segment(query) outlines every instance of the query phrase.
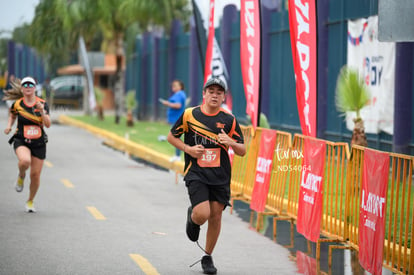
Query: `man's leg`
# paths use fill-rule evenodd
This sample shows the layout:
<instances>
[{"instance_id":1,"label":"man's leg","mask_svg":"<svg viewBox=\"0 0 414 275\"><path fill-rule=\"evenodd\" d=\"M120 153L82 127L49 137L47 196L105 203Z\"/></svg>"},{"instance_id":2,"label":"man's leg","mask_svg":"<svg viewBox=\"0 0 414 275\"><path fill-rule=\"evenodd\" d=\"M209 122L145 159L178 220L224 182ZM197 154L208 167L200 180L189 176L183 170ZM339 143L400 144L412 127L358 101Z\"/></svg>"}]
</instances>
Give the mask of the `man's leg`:
<instances>
[{"instance_id":1,"label":"man's leg","mask_svg":"<svg viewBox=\"0 0 414 275\"><path fill-rule=\"evenodd\" d=\"M211 201L209 202L210 210L210 215L208 219L208 225L206 241L206 245L205 249L208 254L211 255L217 242L220 232L221 228L221 224L222 214L224 207L224 205L216 201Z\"/></svg>"},{"instance_id":2,"label":"man's leg","mask_svg":"<svg viewBox=\"0 0 414 275\"><path fill-rule=\"evenodd\" d=\"M210 202L208 201L204 201L200 203L193 207L192 212L191 218L194 223L200 225L202 225L209 219L210 215Z\"/></svg>"}]
</instances>

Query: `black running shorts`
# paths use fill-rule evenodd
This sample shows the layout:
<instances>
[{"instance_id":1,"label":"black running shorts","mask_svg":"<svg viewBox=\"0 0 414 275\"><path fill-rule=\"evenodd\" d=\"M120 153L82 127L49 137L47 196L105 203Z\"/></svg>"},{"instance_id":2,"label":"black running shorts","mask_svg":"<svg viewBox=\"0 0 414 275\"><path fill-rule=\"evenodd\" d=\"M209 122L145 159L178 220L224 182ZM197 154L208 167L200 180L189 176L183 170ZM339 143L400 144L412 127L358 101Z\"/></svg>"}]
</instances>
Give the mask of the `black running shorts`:
<instances>
[{"instance_id":1,"label":"black running shorts","mask_svg":"<svg viewBox=\"0 0 414 275\"><path fill-rule=\"evenodd\" d=\"M46 158L46 144L38 144L34 145L29 143L27 143L23 140L15 137L13 145L15 151L19 146L25 146L30 149L31 155L40 159L43 160Z\"/></svg>"},{"instance_id":2,"label":"black running shorts","mask_svg":"<svg viewBox=\"0 0 414 275\"><path fill-rule=\"evenodd\" d=\"M227 206L231 206L230 201L229 203L230 197L230 184L218 185L209 185L199 181L192 180L185 183L188 189L188 193L190 198L191 204L193 208L198 204L205 201L217 201L224 205L224 209Z\"/></svg>"}]
</instances>

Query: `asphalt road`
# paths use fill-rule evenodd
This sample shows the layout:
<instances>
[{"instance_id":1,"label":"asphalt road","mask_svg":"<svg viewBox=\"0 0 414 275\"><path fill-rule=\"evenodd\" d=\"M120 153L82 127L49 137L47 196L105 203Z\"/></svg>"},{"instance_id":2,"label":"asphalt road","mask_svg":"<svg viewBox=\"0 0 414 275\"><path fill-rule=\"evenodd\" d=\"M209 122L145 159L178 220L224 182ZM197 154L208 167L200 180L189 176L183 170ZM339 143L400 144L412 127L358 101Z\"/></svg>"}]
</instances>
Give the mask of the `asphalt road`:
<instances>
[{"instance_id":1,"label":"asphalt road","mask_svg":"<svg viewBox=\"0 0 414 275\"><path fill-rule=\"evenodd\" d=\"M185 232L186 210L189 204L186 189L182 181L175 183L175 174L164 171L135 162L124 155L103 145L100 139L81 129L55 124L47 131L49 138L46 160L41 177L41 185L35 201L36 213L25 213L24 206L28 196L29 180L27 175L23 192L18 194L14 189L14 182L17 176L17 161L11 146L7 143L8 137L3 132L7 119L6 109L1 107L0 115L0 274L131 274L202 274L201 265L188 266L202 257L203 252L193 243L187 239ZM297 274L297 267L289 258L289 251L253 230L235 213L231 214L227 208L223 215L222 233L212 257L220 274ZM200 243L204 245L206 225L201 228Z\"/></svg>"}]
</instances>

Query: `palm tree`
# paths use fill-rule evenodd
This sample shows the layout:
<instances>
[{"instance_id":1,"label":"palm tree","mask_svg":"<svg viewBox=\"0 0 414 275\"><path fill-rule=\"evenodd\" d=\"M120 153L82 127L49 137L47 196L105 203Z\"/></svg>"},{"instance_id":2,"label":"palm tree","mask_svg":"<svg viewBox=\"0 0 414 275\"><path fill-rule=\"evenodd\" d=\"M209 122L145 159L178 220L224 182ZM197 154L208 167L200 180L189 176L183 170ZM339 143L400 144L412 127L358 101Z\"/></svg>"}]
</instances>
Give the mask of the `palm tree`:
<instances>
[{"instance_id":1,"label":"palm tree","mask_svg":"<svg viewBox=\"0 0 414 275\"><path fill-rule=\"evenodd\" d=\"M99 32L103 34L102 48L108 53L116 54L116 72L114 84L115 104L115 122L118 123L123 112L124 78L123 63L125 59L124 46L125 35L129 27L138 24L138 29L142 32L156 26L163 26L167 31L174 19L183 19L185 24L190 16L189 4L187 0L157 0L151 1L139 0L41 0L36 9L35 18L31 27L32 34L31 40L34 47L44 53L48 53L52 56L67 55L70 49L75 49L80 36L84 37L87 48Z\"/></svg>"},{"instance_id":2,"label":"palm tree","mask_svg":"<svg viewBox=\"0 0 414 275\"><path fill-rule=\"evenodd\" d=\"M60 1L50 0L43 0L36 6L34 19L28 27L26 38L27 41L18 41L29 45L34 48L45 58L48 71L51 71L68 62L71 52L76 49L75 44L71 43L67 32L64 27L63 19L60 15L62 12L57 5ZM19 36L17 32L15 36Z\"/></svg>"},{"instance_id":3,"label":"palm tree","mask_svg":"<svg viewBox=\"0 0 414 275\"><path fill-rule=\"evenodd\" d=\"M71 5L76 4L84 7L85 14L89 14L87 18L83 17L78 17L78 22L85 20L95 22L86 24L87 25L93 24L100 27L104 37L103 45L106 52L114 53L116 57L116 71L114 84L115 104L115 123L119 123L123 110L124 92L123 85L125 76L124 75L123 63L125 59L124 46L125 35L128 27L137 22L142 32L152 26L160 25L163 26L169 26L178 13L177 11L188 4L187 0L164 1L128 0L121 1L117 0L72 0Z\"/></svg>"},{"instance_id":4,"label":"palm tree","mask_svg":"<svg viewBox=\"0 0 414 275\"><path fill-rule=\"evenodd\" d=\"M78 47L78 43L79 37L85 37L87 48L96 36L100 33L100 28L94 24L97 19L92 12L79 2L63 0L42 0L36 7L34 19L29 27L28 38L28 43L24 43L36 48L46 61L47 71L54 72L60 67L67 64L72 56L74 56ZM86 114L90 114L90 110L88 100L84 100L83 108ZM84 98L88 98L88 93L90 88L84 90Z\"/></svg>"},{"instance_id":5,"label":"palm tree","mask_svg":"<svg viewBox=\"0 0 414 275\"><path fill-rule=\"evenodd\" d=\"M367 146L367 140L364 128L364 122L360 115L360 110L369 102L370 98L367 86L365 84L363 78L359 75L358 71L344 66L341 70L337 82L335 103L338 111L344 114L349 111L356 112L356 116L354 119L354 126L351 143L351 147L354 144L363 146Z\"/></svg>"}]
</instances>

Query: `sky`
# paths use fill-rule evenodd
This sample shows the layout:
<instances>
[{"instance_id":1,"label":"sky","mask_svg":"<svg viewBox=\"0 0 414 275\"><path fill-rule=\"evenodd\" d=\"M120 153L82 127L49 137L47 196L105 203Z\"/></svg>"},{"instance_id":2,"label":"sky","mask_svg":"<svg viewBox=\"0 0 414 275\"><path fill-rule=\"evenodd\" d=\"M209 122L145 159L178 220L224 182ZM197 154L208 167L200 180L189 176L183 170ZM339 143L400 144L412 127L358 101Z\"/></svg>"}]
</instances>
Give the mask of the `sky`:
<instances>
[{"instance_id":1,"label":"sky","mask_svg":"<svg viewBox=\"0 0 414 275\"><path fill-rule=\"evenodd\" d=\"M1 13L0 18L0 38L10 37L11 36L10 32L15 28L25 23L31 23L32 19L33 19L36 5L38 4L40 0L0 0L0 9Z\"/></svg>"},{"instance_id":2,"label":"sky","mask_svg":"<svg viewBox=\"0 0 414 275\"><path fill-rule=\"evenodd\" d=\"M32 19L33 19L36 5L41 1L39 0L0 0L0 9L1 13L0 20L0 38L6 38L11 36L10 32L15 28L25 23L31 23ZM235 4L239 10L240 6L240 0L215 0L215 25L217 26L221 17L222 11L225 5L230 4ZM209 0L204 0L205 6L207 10L208 8Z\"/></svg>"}]
</instances>

